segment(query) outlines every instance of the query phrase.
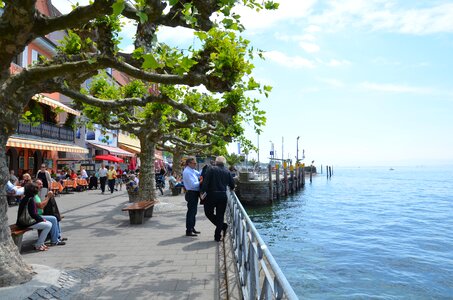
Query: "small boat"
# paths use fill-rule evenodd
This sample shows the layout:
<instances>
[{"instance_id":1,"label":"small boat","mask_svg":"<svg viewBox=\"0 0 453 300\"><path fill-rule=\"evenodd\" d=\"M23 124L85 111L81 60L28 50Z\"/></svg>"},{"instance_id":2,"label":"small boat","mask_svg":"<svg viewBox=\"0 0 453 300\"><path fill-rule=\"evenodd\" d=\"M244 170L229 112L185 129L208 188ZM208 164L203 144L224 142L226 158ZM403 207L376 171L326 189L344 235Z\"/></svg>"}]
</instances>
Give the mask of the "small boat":
<instances>
[{"instance_id":1,"label":"small boat","mask_svg":"<svg viewBox=\"0 0 453 300\"><path fill-rule=\"evenodd\" d=\"M392 171L395 169L391 168L388 170Z\"/></svg>"}]
</instances>

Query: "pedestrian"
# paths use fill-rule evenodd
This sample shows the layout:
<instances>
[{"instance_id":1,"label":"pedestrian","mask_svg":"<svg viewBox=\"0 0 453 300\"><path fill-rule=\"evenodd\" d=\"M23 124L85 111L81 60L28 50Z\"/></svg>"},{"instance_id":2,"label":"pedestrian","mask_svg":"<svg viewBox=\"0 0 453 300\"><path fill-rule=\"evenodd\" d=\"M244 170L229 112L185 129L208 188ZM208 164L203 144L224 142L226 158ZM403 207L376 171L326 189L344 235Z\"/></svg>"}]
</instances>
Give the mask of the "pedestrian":
<instances>
[{"instance_id":1,"label":"pedestrian","mask_svg":"<svg viewBox=\"0 0 453 300\"><path fill-rule=\"evenodd\" d=\"M39 192L39 196L42 200L46 196L48 192L52 182L50 174L47 170L47 168L45 164L41 164L41 166L40 170L38 170L36 177L36 178L41 180L43 185L42 189Z\"/></svg>"},{"instance_id":2,"label":"pedestrian","mask_svg":"<svg viewBox=\"0 0 453 300\"><path fill-rule=\"evenodd\" d=\"M204 211L206 216L216 227L214 237L215 241L219 242L221 239L221 233L223 230L223 238L225 236L228 225L224 221L224 216L227 204L227 186L234 190L234 181L232 175L225 167L226 159L222 156L218 156L215 161L215 166L208 168L201 188L201 194L206 193L206 198L204 202Z\"/></svg>"},{"instance_id":3,"label":"pedestrian","mask_svg":"<svg viewBox=\"0 0 453 300\"><path fill-rule=\"evenodd\" d=\"M123 181L123 170L122 170L120 165L119 164L116 171L117 175L116 175L117 177L115 183L115 190L118 191L118 187L119 187L119 191L123 190L122 189Z\"/></svg>"},{"instance_id":4,"label":"pedestrian","mask_svg":"<svg viewBox=\"0 0 453 300\"><path fill-rule=\"evenodd\" d=\"M195 229L196 218L198 202L200 185L199 179L200 173L195 168L197 163L195 157L189 157L186 161L186 166L183 172L183 178L184 186L186 190L185 199L187 202L186 227L186 236L196 236L201 233Z\"/></svg>"},{"instance_id":5,"label":"pedestrian","mask_svg":"<svg viewBox=\"0 0 453 300\"><path fill-rule=\"evenodd\" d=\"M111 192L112 193L114 192L115 188L115 183L117 176L116 169L115 171L114 165L111 165L107 173L108 185Z\"/></svg>"},{"instance_id":6,"label":"pedestrian","mask_svg":"<svg viewBox=\"0 0 453 300\"><path fill-rule=\"evenodd\" d=\"M100 169L98 171L99 178L100 180L101 192L103 195L105 191L105 187L107 179L107 173L108 171L104 164L102 162Z\"/></svg>"}]
</instances>

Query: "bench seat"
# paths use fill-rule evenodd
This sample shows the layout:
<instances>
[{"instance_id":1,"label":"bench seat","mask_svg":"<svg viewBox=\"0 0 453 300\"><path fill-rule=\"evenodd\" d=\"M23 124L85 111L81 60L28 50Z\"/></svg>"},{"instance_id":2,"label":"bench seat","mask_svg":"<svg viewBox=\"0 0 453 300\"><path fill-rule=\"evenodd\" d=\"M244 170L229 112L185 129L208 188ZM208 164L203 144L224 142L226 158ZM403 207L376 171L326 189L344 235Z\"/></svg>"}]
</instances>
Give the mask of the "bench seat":
<instances>
[{"instance_id":1,"label":"bench seat","mask_svg":"<svg viewBox=\"0 0 453 300\"><path fill-rule=\"evenodd\" d=\"M144 200L144 201L135 202L130 204L122 209L122 211L127 211L129 212L130 224L141 224L145 221L144 220L145 217L150 218L152 217L153 210L154 204L155 206L158 202L157 200L153 200L149 201L148 200Z\"/></svg>"},{"instance_id":2,"label":"bench seat","mask_svg":"<svg viewBox=\"0 0 453 300\"><path fill-rule=\"evenodd\" d=\"M23 235L25 232L33 230L32 228L18 228L16 224L13 224L9 225L11 233L12 238L14 242L18 248L19 252L21 251Z\"/></svg>"}]
</instances>

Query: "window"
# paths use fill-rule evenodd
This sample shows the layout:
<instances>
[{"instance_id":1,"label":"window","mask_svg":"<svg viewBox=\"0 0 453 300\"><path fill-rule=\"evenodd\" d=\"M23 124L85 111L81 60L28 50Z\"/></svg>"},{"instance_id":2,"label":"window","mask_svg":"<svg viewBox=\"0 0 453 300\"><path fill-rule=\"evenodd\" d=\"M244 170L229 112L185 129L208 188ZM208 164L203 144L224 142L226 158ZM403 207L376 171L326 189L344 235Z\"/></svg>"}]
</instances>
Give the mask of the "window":
<instances>
[{"instance_id":1,"label":"window","mask_svg":"<svg viewBox=\"0 0 453 300\"><path fill-rule=\"evenodd\" d=\"M28 64L28 46L26 46L23 52L18 55L15 57L14 57L12 62L19 66L24 67L26 67Z\"/></svg>"},{"instance_id":2,"label":"window","mask_svg":"<svg viewBox=\"0 0 453 300\"><path fill-rule=\"evenodd\" d=\"M38 51L34 50L32 50L32 62L31 62L32 64L37 63L42 63L43 61L43 57Z\"/></svg>"}]
</instances>

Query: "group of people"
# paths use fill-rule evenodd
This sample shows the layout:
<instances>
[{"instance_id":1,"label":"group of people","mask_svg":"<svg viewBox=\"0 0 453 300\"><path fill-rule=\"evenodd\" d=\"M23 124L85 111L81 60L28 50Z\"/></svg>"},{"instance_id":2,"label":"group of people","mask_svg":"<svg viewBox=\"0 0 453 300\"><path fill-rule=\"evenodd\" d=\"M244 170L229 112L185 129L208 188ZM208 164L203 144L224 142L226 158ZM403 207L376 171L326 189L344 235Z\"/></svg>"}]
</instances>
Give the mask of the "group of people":
<instances>
[{"instance_id":1,"label":"group of people","mask_svg":"<svg viewBox=\"0 0 453 300\"><path fill-rule=\"evenodd\" d=\"M132 171L128 173L122 170L119 165L116 170L114 165L110 165L107 169L103 162L95 175L97 179L98 176L100 182L101 194L104 194L107 185L111 194L115 191L122 191L123 184L127 184L131 181L135 181L138 186L138 177L136 177L136 173ZM97 183L96 186L97 189Z\"/></svg>"},{"instance_id":2,"label":"group of people","mask_svg":"<svg viewBox=\"0 0 453 300\"><path fill-rule=\"evenodd\" d=\"M43 164L34 181L28 173L25 173L20 184L12 171L10 179L7 183L7 191L8 195L19 199L19 206L16 224L19 228L31 228L39 230L38 240L34 243L34 249L38 251L45 251L49 249L49 246L58 246L65 245L67 238L62 237L60 222L62 218L59 211L53 192L48 190L48 186L51 181L49 172L46 170L46 166ZM46 240L50 241L46 244Z\"/></svg>"},{"instance_id":3,"label":"group of people","mask_svg":"<svg viewBox=\"0 0 453 300\"><path fill-rule=\"evenodd\" d=\"M215 165L206 165L200 173L196 168L197 163L195 157L189 157L186 161L186 166L183 172L183 183L186 190L185 199L187 202L186 227L186 236L196 236L201 233L195 229L198 200L201 199L206 217L215 225L214 240L218 242L225 236L228 226L224 221L224 216L227 205L227 187L234 189L235 185L233 176L225 166L226 162L225 157L219 155L215 161Z\"/></svg>"}]
</instances>

